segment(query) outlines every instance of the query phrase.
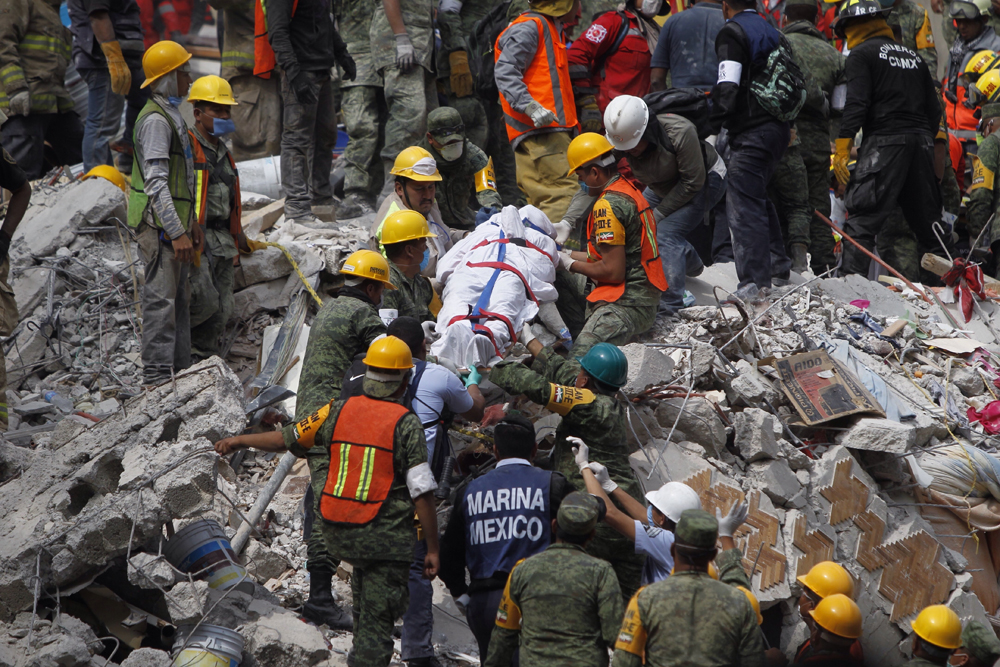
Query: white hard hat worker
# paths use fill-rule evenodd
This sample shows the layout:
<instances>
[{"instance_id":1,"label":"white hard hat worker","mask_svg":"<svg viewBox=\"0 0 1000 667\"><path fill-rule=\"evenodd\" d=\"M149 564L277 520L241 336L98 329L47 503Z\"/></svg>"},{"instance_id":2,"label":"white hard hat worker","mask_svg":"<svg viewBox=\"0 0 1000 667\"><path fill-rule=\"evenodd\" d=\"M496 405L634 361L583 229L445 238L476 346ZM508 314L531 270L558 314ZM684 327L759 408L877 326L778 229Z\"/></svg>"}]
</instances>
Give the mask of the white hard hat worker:
<instances>
[{"instance_id":1,"label":"white hard hat worker","mask_svg":"<svg viewBox=\"0 0 1000 667\"><path fill-rule=\"evenodd\" d=\"M648 492L645 496L652 508L652 524L671 530L684 511L691 509L701 509L700 499L696 491L689 486L680 482L668 482L656 490Z\"/></svg>"},{"instance_id":2,"label":"white hard hat worker","mask_svg":"<svg viewBox=\"0 0 1000 667\"><path fill-rule=\"evenodd\" d=\"M612 100L608 105L604 114L604 123L607 138L616 149L622 151L630 151L636 148L642 138L649 120L649 113L647 105L641 98L628 95L620 95Z\"/></svg>"}]
</instances>

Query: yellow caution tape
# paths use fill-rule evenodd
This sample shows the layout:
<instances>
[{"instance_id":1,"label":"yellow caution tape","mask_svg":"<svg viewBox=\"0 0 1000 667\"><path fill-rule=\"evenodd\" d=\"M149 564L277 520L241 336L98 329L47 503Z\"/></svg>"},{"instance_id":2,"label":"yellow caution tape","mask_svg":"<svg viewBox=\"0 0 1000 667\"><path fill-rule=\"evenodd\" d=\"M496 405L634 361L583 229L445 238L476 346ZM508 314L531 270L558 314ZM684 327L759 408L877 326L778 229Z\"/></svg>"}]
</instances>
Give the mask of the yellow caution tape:
<instances>
[{"instance_id":1,"label":"yellow caution tape","mask_svg":"<svg viewBox=\"0 0 1000 667\"><path fill-rule=\"evenodd\" d=\"M304 285L306 290L314 299L319 306L322 307L323 301L311 286L288 250L283 245L272 242L267 242L262 245L278 248L284 255Z\"/></svg>"}]
</instances>

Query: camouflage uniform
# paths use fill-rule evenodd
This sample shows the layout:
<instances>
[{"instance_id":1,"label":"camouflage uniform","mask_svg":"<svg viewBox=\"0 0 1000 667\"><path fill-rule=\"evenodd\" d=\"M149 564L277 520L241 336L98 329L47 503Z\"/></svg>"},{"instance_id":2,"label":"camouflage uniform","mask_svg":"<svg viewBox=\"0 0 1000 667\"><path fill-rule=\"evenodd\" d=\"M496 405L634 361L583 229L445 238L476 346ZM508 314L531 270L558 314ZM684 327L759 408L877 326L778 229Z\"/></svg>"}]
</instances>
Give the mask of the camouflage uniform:
<instances>
[{"instance_id":1,"label":"camouflage uniform","mask_svg":"<svg viewBox=\"0 0 1000 667\"><path fill-rule=\"evenodd\" d=\"M417 417L410 412L398 422L394 435L393 448L394 479L387 496L373 521L359 526L319 523L320 529L312 532L321 536L328 550L335 558L348 560L353 566L352 595L355 612L353 650L356 664L368 666L389 665L393 650L392 632L395 620L406 610L409 598L408 575L416 543L416 530L414 524L414 505L406 484L407 471L427 461L427 451L423 430ZM296 437L302 424L291 424L282 430L286 447L297 456L306 458L310 467L311 485L316 498L320 498L330 470L329 445L344 401L330 401L328 414L324 417L321 410L309 417L309 421L325 419L312 436Z\"/></svg>"},{"instance_id":2,"label":"camouflage uniform","mask_svg":"<svg viewBox=\"0 0 1000 667\"><path fill-rule=\"evenodd\" d=\"M372 0L340 0L337 4L337 18L339 31L355 61L357 74L353 81L342 81L341 86L343 93L341 108L349 142L344 152L345 168L344 196L355 194L366 199L373 198L382 186L383 170L381 162L377 159L383 140L385 113L382 92L383 81L373 62L370 43L370 29L375 6Z\"/></svg>"},{"instance_id":3,"label":"camouflage uniform","mask_svg":"<svg viewBox=\"0 0 1000 667\"><path fill-rule=\"evenodd\" d=\"M608 563L588 555L584 548L570 543L554 543L542 552L519 562L511 572L500 606L497 624L492 636L485 667L509 666L520 639L519 660L524 667L607 667L608 651L615 639L622 614L622 597L614 571ZM522 624L517 630L516 619L519 615Z\"/></svg>"},{"instance_id":4,"label":"camouflage uniform","mask_svg":"<svg viewBox=\"0 0 1000 667\"><path fill-rule=\"evenodd\" d=\"M963 630L962 637L963 646L968 655L983 665L993 665L1000 657L1000 642L992 629L977 621L969 621Z\"/></svg>"},{"instance_id":5,"label":"camouflage uniform","mask_svg":"<svg viewBox=\"0 0 1000 667\"><path fill-rule=\"evenodd\" d=\"M810 81L823 95L823 99L810 97L795 121L800 144L798 149L806 172L808 184L808 209L810 217L808 242L813 273L819 273L836 264L832 230L812 212L818 210L829 219L831 214L829 188L830 142L833 135L832 126L839 122L840 111L824 111L823 100L832 101L835 87L845 84L845 57L830 44L822 33L809 21L797 21L788 25L784 31L799 64Z\"/></svg>"},{"instance_id":6,"label":"camouflage uniform","mask_svg":"<svg viewBox=\"0 0 1000 667\"><path fill-rule=\"evenodd\" d=\"M971 157L973 166L966 217L970 239L974 240L993 216L1000 210L1000 189L995 181L995 176L1000 169L1000 133L992 133L979 144L978 154ZM1000 238L1000 214L993 221L990 228L982 235L986 245L991 245ZM1000 115L1000 105L988 104L983 107L984 120L995 114Z\"/></svg>"},{"instance_id":7,"label":"camouflage uniform","mask_svg":"<svg viewBox=\"0 0 1000 667\"><path fill-rule=\"evenodd\" d=\"M238 175L229 162L227 145L221 140L213 147L196 128L193 133L201 145L206 157L209 182L206 201L205 250L199 267L192 266L189 275L191 287L190 316L192 358L199 360L220 354L220 338L234 310L235 269L233 261L238 255L236 242L230 231L230 216L232 207L239 204L235 201L236 191L225 182L237 183Z\"/></svg>"},{"instance_id":8,"label":"camouflage uniform","mask_svg":"<svg viewBox=\"0 0 1000 667\"><path fill-rule=\"evenodd\" d=\"M303 363L296 403L296 421L305 418L340 394L343 378L357 354L367 349L373 339L387 330L378 315L377 307L359 297L360 293L352 288L343 288L339 296L325 304L313 321ZM311 530L307 537L307 569L312 571L318 568L335 571L339 561L330 555L320 530ZM320 494L314 494L313 516L319 516L317 504Z\"/></svg>"},{"instance_id":9,"label":"camouflage uniform","mask_svg":"<svg viewBox=\"0 0 1000 667\"><path fill-rule=\"evenodd\" d=\"M434 297L434 292L429 279L419 274L410 279L390 259L390 281L397 289L384 291L380 309L395 309L400 317L406 316L415 318L421 322L435 320L435 316L431 313L429 307Z\"/></svg>"},{"instance_id":10,"label":"camouflage uniform","mask_svg":"<svg viewBox=\"0 0 1000 667\"><path fill-rule=\"evenodd\" d=\"M782 228L782 234L787 248L794 244L810 245L811 229L810 230L811 210L809 206L809 188L807 172L800 150L800 142L797 138L787 147L775 170L767 189L768 196L775 206Z\"/></svg>"},{"instance_id":11,"label":"camouflage uniform","mask_svg":"<svg viewBox=\"0 0 1000 667\"><path fill-rule=\"evenodd\" d=\"M466 39L472 35L475 23L488 13L495 4L490 0L464 0L456 12L455 5L442 4L438 14L438 22L442 44L441 56L438 60L438 77L445 89L449 105L457 109L462 116L467 132L467 137L488 155L493 157L498 189L502 196L504 204L522 206L525 201L517 185L513 151L507 138L503 114L497 99L482 99L475 96L460 98L454 95L451 90L448 55L455 51L467 51L468 45Z\"/></svg>"},{"instance_id":12,"label":"camouflage uniform","mask_svg":"<svg viewBox=\"0 0 1000 667\"><path fill-rule=\"evenodd\" d=\"M752 590L751 583L742 565L743 555L740 549L726 549L716 557L715 562L719 577L719 581L734 587L742 586L748 590Z\"/></svg>"},{"instance_id":13,"label":"camouflage uniform","mask_svg":"<svg viewBox=\"0 0 1000 667\"><path fill-rule=\"evenodd\" d=\"M437 93L433 77L434 28L433 15L437 3L432 0L408 0L399 3L407 33L416 53L417 65L405 74L396 67L396 41L381 2L376 2L370 29L371 54L374 68L383 78L383 89L388 110L388 119L385 126L385 143L381 153L385 174L389 174L396 156L404 149L418 143L425 136L427 114L437 106Z\"/></svg>"},{"instance_id":14,"label":"camouflage uniform","mask_svg":"<svg viewBox=\"0 0 1000 667\"><path fill-rule=\"evenodd\" d=\"M642 222L634 202L629 198L614 192L606 192L601 195L609 204L614 215L624 228L626 260L625 291L616 301L589 303L587 320L581 332L574 339L573 356L581 357L597 342L608 342L618 345L626 344L633 336L646 332L652 326L662 292L649 282L641 260ZM594 223L590 242L595 249L598 245L597 233L599 225ZM598 215L601 199L594 206L594 216Z\"/></svg>"},{"instance_id":15,"label":"camouflage uniform","mask_svg":"<svg viewBox=\"0 0 1000 667\"><path fill-rule=\"evenodd\" d=\"M632 471L626 441L626 408L613 397L573 388L581 367L575 360L562 358L547 346L535 359L530 369L517 362L499 362L490 373L490 381L513 395L524 394L528 399L561 415L562 419L555 433L556 441L552 459L553 469L562 473L578 491L586 489L566 436L581 437L590 447L591 459L606 466L612 479L627 493L639 501L643 501L641 488ZM597 526L597 537L586 547L589 554L612 563L623 595L627 599L639 588L645 556L635 554L633 543L605 523Z\"/></svg>"},{"instance_id":16,"label":"camouflage uniform","mask_svg":"<svg viewBox=\"0 0 1000 667\"><path fill-rule=\"evenodd\" d=\"M886 21L890 27L899 26L901 37L901 44L915 51L928 66L933 79L937 80L938 56L928 10L913 0L903 0L898 5L894 6ZM941 24L950 23L946 13ZM954 39L946 39L946 44L952 44Z\"/></svg>"}]
</instances>

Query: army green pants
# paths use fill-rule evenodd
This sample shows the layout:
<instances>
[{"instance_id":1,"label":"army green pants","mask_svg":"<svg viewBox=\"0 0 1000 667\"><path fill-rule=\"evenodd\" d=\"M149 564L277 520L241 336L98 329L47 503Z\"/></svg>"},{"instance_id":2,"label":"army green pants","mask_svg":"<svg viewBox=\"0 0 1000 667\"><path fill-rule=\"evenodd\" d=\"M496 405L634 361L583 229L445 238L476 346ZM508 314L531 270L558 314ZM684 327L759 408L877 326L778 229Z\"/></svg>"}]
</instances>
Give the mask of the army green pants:
<instances>
[{"instance_id":1,"label":"army green pants","mask_svg":"<svg viewBox=\"0 0 1000 667\"><path fill-rule=\"evenodd\" d=\"M569 168L566 153L572 138L569 132L556 131L524 137L514 152L518 185L524 193L528 202L541 210L553 223L562 220L574 195L579 189L578 179L573 175L567 175Z\"/></svg>"},{"instance_id":2,"label":"army green pants","mask_svg":"<svg viewBox=\"0 0 1000 667\"><path fill-rule=\"evenodd\" d=\"M912 281L920 281L920 259L919 244L914 234L907 223L901 209L897 207L887 219L877 237L877 250L881 259Z\"/></svg>"},{"instance_id":3,"label":"army green pants","mask_svg":"<svg viewBox=\"0 0 1000 667\"><path fill-rule=\"evenodd\" d=\"M363 196L374 197L382 187L383 179L383 166L378 158L384 139L381 130L380 117L385 115L380 110L381 89L373 86L351 86L343 89L342 112L349 141L344 152L345 166L345 179L344 186L345 194L355 193Z\"/></svg>"},{"instance_id":4,"label":"army green pants","mask_svg":"<svg viewBox=\"0 0 1000 667\"><path fill-rule=\"evenodd\" d=\"M831 214L830 189L829 153L817 153L809 151L802 151L802 160L805 167L808 183L808 206L810 218L809 235L809 250L811 257L811 268L816 275L836 265L834 250L836 242L832 229L815 215L814 211L818 211L828 218Z\"/></svg>"},{"instance_id":5,"label":"army green pants","mask_svg":"<svg viewBox=\"0 0 1000 667\"><path fill-rule=\"evenodd\" d=\"M239 101L238 105L230 107L232 116L236 129L232 136L232 145L231 152L236 162L281 154L280 147L282 123L282 107L279 77L273 76L269 79L264 79L249 73L235 76L229 79L234 95Z\"/></svg>"},{"instance_id":6,"label":"army green pants","mask_svg":"<svg viewBox=\"0 0 1000 667\"><path fill-rule=\"evenodd\" d=\"M775 206L782 228L786 249L795 244L810 245L810 230L811 210L809 206L809 191L807 171L798 145L796 145L787 147L775 170L767 189L768 196Z\"/></svg>"},{"instance_id":7,"label":"army green pants","mask_svg":"<svg viewBox=\"0 0 1000 667\"><path fill-rule=\"evenodd\" d=\"M394 66L382 70L384 85L383 89L388 110L388 115L385 127L385 144L381 151L381 155L385 174L389 173L398 154L406 148L417 144L425 137L427 125L427 114L438 106L436 84L433 74L423 67L418 66L405 73Z\"/></svg>"},{"instance_id":8,"label":"army green pants","mask_svg":"<svg viewBox=\"0 0 1000 667\"><path fill-rule=\"evenodd\" d=\"M635 335L643 333L652 327L657 313L656 303L647 307L625 306L615 303L601 302L592 309L580 334L575 337L571 355L575 357L581 357L592 347L600 342L607 342L617 345L626 345Z\"/></svg>"},{"instance_id":9,"label":"army green pants","mask_svg":"<svg viewBox=\"0 0 1000 667\"><path fill-rule=\"evenodd\" d=\"M234 311L235 268L233 264L234 248L232 237L225 232L229 239L229 248L216 230L208 230L206 234L206 250L201 259L200 267L191 266L189 279L191 287L190 315L191 335L191 352L193 360L201 360L220 353L220 340L226 325Z\"/></svg>"},{"instance_id":10,"label":"army green pants","mask_svg":"<svg viewBox=\"0 0 1000 667\"><path fill-rule=\"evenodd\" d=\"M307 487L304 499L304 518L303 525L304 539L307 545L307 554L306 569L311 572L324 570L336 572L341 561L330 554L323 532L322 516L320 512L319 501L320 495L314 492L313 485L315 480L321 490L325 484L327 472L320 463L313 465L314 458L307 459L310 465L310 483Z\"/></svg>"},{"instance_id":11,"label":"army green pants","mask_svg":"<svg viewBox=\"0 0 1000 667\"><path fill-rule=\"evenodd\" d=\"M400 561L356 560L352 563L353 569L351 583L355 621L353 642L354 664L369 667L388 667L393 654L393 631L395 620L403 615L409 603L409 576L410 562Z\"/></svg>"}]
</instances>

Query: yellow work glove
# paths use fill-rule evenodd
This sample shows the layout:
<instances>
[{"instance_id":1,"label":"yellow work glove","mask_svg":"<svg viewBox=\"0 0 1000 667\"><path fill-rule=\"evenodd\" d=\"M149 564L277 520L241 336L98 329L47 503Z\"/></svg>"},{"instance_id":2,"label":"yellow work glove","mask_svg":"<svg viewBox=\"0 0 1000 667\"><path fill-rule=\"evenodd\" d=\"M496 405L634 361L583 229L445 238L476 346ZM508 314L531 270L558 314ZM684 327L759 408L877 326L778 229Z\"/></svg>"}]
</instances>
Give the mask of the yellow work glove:
<instances>
[{"instance_id":1,"label":"yellow work glove","mask_svg":"<svg viewBox=\"0 0 1000 667\"><path fill-rule=\"evenodd\" d=\"M458 50L449 53L450 75L450 82L452 91L455 96L460 98L469 96L473 94L473 79L469 66L467 53L462 50Z\"/></svg>"},{"instance_id":2,"label":"yellow work glove","mask_svg":"<svg viewBox=\"0 0 1000 667\"><path fill-rule=\"evenodd\" d=\"M836 149L833 160L833 167L836 178L841 185L846 185L850 179L850 173L848 166L850 159L854 140L850 138L838 138L836 141Z\"/></svg>"},{"instance_id":3,"label":"yellow work glove","mask_svg":"<svg viewBox=\"0 0 1000 667\"><path fill-rule=\"evenodd\" d=\"M594 95L588 95L577 98L578 112L578 118L583 132L603 133L603 117L600 111Z\"/></svg>"},{"instance_id":4,"label":"yellow work glove","mask_svg":"<svg viewBox=\"0 0 1000 667\"><path fill-rule=\"evenodd\" d=\"M251 253L260 250L264 250L269 246L264 242L262 242L247 238L246 243Z\"/></svg>"},{"instance_id":5,"label":"yellow work glove","mask_svg":"<svg viewBox=\"0 0 1000 667\"><path fill-rule=\"evenodd\" d=\"M127 95L131 87L131 73L124 59L119 41L112 41L99 44L108 62L108 68L111 80L111 87L113 92L119 95Z\"/></svg>"}]
</instances>

